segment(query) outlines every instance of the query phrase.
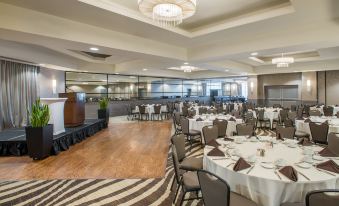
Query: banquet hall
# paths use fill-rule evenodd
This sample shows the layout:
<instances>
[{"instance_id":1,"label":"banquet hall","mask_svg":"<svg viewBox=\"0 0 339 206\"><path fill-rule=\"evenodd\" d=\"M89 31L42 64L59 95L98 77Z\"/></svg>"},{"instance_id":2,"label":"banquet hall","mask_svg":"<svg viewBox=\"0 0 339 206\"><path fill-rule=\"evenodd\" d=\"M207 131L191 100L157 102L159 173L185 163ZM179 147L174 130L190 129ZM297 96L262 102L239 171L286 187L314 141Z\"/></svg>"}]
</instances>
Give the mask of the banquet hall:
<instances>
[{"instance_id":1,"label":"banquet hall","mask_svg":"<svg viewBox=\"0 0 339 206\"><path fill-rule=\"evenodd\" d=\"M0 0L0 205L47 205L198 206L339 206L339 0Z\"/></svg>"}]
</instances>

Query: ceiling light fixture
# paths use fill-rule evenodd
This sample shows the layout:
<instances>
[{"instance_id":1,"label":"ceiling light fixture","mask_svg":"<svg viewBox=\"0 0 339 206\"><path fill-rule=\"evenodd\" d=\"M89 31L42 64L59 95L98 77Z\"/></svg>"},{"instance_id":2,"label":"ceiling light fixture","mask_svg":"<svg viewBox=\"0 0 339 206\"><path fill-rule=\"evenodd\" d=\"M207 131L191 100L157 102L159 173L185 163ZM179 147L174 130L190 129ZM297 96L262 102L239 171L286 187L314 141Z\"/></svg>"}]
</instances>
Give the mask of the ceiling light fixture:
<instances>
[{"instance_id":1,"label":"ceiling light fixture","mask_svg":"<svg viewBox=\"0 0 339 206\"><path fill-rule=\"evenodd\" d=\"M149 69L145 68L141 70L146 71Z\"/></svg>"},{"instance_id":2,"label":"ceiling light fixture","mask_svg":"<svg viewBox=\"0 0 339 206\"><path fill-rule=\"evenodd\" d=\"M98 51L99 49L95 47L91 47L90 50L93 51Z\"/></svg>"},{"instance_id":3,"label":"ceiling light fixture","mask_svg":"<svg viewBox=\"0 0 339 206\"><path fill-rule=\"evenodd\" d=\"M251 56L257 56L258 54L258 52L255 52L251 53Z\"/></svg>"},{"instance_id":4,"label":"ceiling light fixture","mask_svg":"<svg viewBox=\"0 0 339 206\"><path fill-rule=\"evenodd\" d=\"M196 10L196 0L138 0L139 10L146 16L153 19L157 23L162 26L166 27L171 26L175 26L182 23L183 19L189 18L195 14Z\"/></svg>"},{"instance_id":5,"label":"ceiling light fixture","mask_svg":"<svg viewBox=\"0 0 339 206\"><path fill-rule=\"evenodd\" d=\"M281 57L273 58L272 60L272 64L276 64L278 68L284 68L289 67L289 64L294 63L294 58L292 57L284 57L284 54L282 53Z\"/></svg>"},{"instance_id":6,"label":"ceiling light fixture","mask_svg":"<svg viewBox=\"0 0 339 206\"><path fill-rule=\"evenodd\" d=\"M190 66L181 66L181 69L186 73L191 73L194 69L194 67Z\"/></svg>"}]
</instances>

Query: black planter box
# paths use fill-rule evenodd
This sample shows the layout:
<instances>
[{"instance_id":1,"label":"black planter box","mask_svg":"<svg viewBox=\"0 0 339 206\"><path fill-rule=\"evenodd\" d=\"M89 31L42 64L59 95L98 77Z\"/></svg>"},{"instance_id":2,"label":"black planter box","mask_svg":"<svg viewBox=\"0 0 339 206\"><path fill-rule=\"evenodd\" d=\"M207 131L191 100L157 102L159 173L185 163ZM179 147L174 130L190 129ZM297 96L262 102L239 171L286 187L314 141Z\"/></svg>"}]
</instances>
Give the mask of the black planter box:
<instances>
[{"instance_id":1,"label":"black planter box","mask_svg":"<svg viewBox=\"0 0 339 206\"><path fill-rule=\"evenodd\" d=\"M109 110L107 109L98 109L98 119L105 119L106 122L104 123L108 124L109 122Z\"/></svg>"},{"instance_id":2,"label":"black planter box","mask_svg":"<svg viewBox=\"0 0 339 206\"><path fill-rule=\"evenodd\" d=\"M50 124L44 127L33 127L29 126L25 128L26 136L27 147L28 151L28 155L35 160L39 160L43 159L47 157L51 154L51 152L53 141L53 126L54 125Z\"/></svg>"}]
</instances>

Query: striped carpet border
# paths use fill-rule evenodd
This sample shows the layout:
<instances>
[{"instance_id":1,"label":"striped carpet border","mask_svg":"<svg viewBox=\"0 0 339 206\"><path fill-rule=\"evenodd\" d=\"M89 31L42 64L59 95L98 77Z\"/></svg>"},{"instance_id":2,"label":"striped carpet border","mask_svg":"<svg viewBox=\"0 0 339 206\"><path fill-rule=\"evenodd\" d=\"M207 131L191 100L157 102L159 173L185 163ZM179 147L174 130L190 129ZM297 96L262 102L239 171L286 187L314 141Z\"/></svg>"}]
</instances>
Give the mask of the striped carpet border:
<instances>
[{"instance_id":1,"label":"striped carpet border","mask_svg":"<svg viewBox=\"0 0 339 206\"><path fill-rule=\"evenodd\" d=\"M175 194L170 189L174 175L172 159L169 152L165 175L163 178L153 179L107 179L103 180L99 179L62 180L44 180L22 181L0 181L0 205L7 206L11 205L26 206L60 206L77 205L81 206L100 205L143 206L149 205L156 206L167 206L171 205ZM188 156L202 156L203 151L200 143L195 143L190 151L189 149L190 145L186 146ZM186 206L198 206L203 205L201 201L194 200L183 203ZM257 135L276 135L271 131L258 130ZM186 194L192 197L195 194Z\"/></svg>"}]
</instances>

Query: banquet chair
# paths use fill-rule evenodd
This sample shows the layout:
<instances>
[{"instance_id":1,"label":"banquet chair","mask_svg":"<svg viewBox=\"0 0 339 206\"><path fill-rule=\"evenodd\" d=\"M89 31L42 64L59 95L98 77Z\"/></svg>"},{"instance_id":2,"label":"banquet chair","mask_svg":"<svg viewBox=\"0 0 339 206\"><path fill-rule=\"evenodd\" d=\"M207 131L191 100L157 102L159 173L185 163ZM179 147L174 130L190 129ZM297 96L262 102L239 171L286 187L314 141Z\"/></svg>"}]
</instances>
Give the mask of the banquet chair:
<instances>
[{"instance_id":1,"label":"banquet chair","mask_svg":"<svg viewBox=\"0 0 339 206\"><path fill-rule=\"evenodd\" d=\"M260 125L261 129L262 128L262 124L263 122L266 129L267 127L266 128L268 122L269 126L270 125L270 121L269 119L264 117L264 112L266 111L262 110L258 110L258 121ZM270 126L268 127L270 128Z\"/></svg>"},{"instance_id":2,"label":"banquet chair","mask_svg":"<svg viewBox=\"0 0 339 206\"><path fill-rule=\"evenodd\" d=\"M179 166L179 162L177 154L176 148L173 144L172 147L172 156L173 164L174 168L175 180L178 186L177 187L173 201L173 204L175 204L180 188L182 188L183 195L180 201L180 206L181 206L184 201L192 200L197 199L202 199L198 195L200 188L199 182L196 171L184 171L180 170ZM185 199L185 196L187 192L193 192L197 193L195 198L191 198Z\"/></svg>"},{"instance_id":3,"label":"banquet chair","mask_svg":"<svg viewBox=\"0 0 339 206\"><path fill-rule=\"evenodd\" d=\"M227 182L222 179L218 176L210 172L203 170L199 170L197 173L200 186L202 195L203 202L204 206L255 206L256 203L244 197L239 194L232 192L231 191L230 187Z\"/></svg>"},{"instance_id":4,"label":"banquet chair","mask_svg":"<svg viewBox=\"0 0 339 206\"><path fill-rule=\"evenodd\" d=\"M216 114L217 112L217 110L215 109L213 109L209 108L211 109L207 109L207 114Z\"/></svg>"},{"instance_id":5,"label":"banquet chair","mask_svg":"<svg viewBox=\"0 0 339 206\"><path fill-rule=\"evenodd\" d=\"M224 119L216 119L213 121L213 125L216 125L218 128L218 138L222 138L226 136L227 127L228 123L228 121Z\"/></svg>"},{"instance_id":6,"label":"banquet chair","mask_svg":"<svg viewBox=\"0 0 339 206\"><path fill-rule=\"evenodd\" d=\"M161 112L161 116L163 116L164 114L166 120L167 119L169 118L169 114L170 116L173 112L172 108L171 110L171 105L169 101L168 103L161 105L165 107L166 108L162 111Z\"/></svg>"},{"instance_id":7,"label":"banquet chair","mask_svg":"<svg viewBox=\"0 0 339 206\"><path fill-rule=\"evenodd\" d=\"M306 116L310 116L309 111L310 113L310 106L308 105L304 105L304 109L303 110Z\"/></svg>"},{"instance_id":8,"label":"banquet chair","mask_svg":"<svg viewBox=\"0 0 339 206\"><path fill-rule=\"evenodd\" d=\"M334 108L330 106L326 107L324 106L323 108L324 116L333 116L333 114Z\"/></svg>"},{"instance_id":9,"label":"banquet chair","mask_svg":"<svg viewBox=\"0 0 339 206\"><path fill-rule=\"evenodd\" d=\"M189 109L188 112L188 117L194 117L196 114L196 110L192 109Z\"/></svg>"},{"instance_id":10,"label":"banquet chair","mask_svg":"<svg viewBox=\"0 0 339 206\"><path fill-rule=\"evenodd\" d=\"M202 129L202 131L204 139L205 144L206 144L212 141L212 140L216 140L218 137L218 126L214 125L212 126L208 125L210 126L204 126Z\"/></svg>"},{"instance_id":11,"label":"banquet chair","mask_svg":"<svg viewBox=\"0 0 339 206\"><path fill-rule=\"evenodd\" d=\"M184 117L182 117L180 121L181 125L182 133L187 136L187 138L190 144L190 150L191 150L193 142L193 138L198 137L200 137L201 139L201 143L202 141L202 140L201 132L197 130L193 130L189 129L189 119L188 119Z\"/></svg>"},{"instance_id":12,"label":"banquet chair","mask_svg":"<svg viewBox=\"0 0 339 206\"><path fill-rule=\"evenodd\" d=\"M309 112L309 116L321 116L321 112L318 110L310 110Z\"/></svg>"},{"instance_id":13,"label":"banquet chair","mask_svg":"<svg viewBox=\"0 0 339 206\"><path fill-rule=\"evenodd\" d=\"M182 115L185 117L189 116L188 115L188 107L184 106L182 108Z\"/></svg>"},{"instance_id":14,"label":"banquet chair","mask_svg":"<svg viewBox=\"0 0 339 206\"><path fill-rule=\"evenodd\" d=\"M297 111L297 116L298 118L302 118L303 116L303 112L304 108L303 107L299 107Z\"/></svg>"},{"instance_id":15,"label":"banquet chair","mask_svg":"<svg viewBox=\"0 0 339 206\"><path fill-rule=\"evenodd\" d=\"M293 127L287 127L277 126L276 131L276 136L277 138L288 139L294 139L295 133L295 128Z\"/></svg>"},{"instance_id":16,"label":"banquet chair","mask_svg":"<svg viewBox=\"0 0 339 206\"><path fill-rule=\"evenodd\" d=\"M329 127L329 125L324 123L320 124L314 123L315 122L310 122L309 125L312 137L312 139L314 142L315 143L326 144L328 143L327 138Z\"/></svg>"},{"instance_id":17,"label":"banquet chair","mask_svg":"<svg viewBox=\"0 0 339 206\"><path fill-rule=\"evenodd\" d=\"M253 112L246 112L246 116L245 114L246 119L250 119L254 117Z\"/></svg>"},{"instance_id":18,"label":"banquet chair","mask_svg":"<svg viewBox=\"0 0 339 206\"><path fill-rule=\"evenodd\" d=\"M287 120L288 115L288 111L284 109L282 109L281 111L280 109L279 116L279 125L284 125L286 118Z\"/></svg>"},{"instance_id":19,"label":"banquet chair","mask_svg":"<svg viewBox=\"0 0 339 206\"><path fill-rule=\"evenodd\" d=\"M326 206L338 206L339 204L339 190L337 189L327 189L323 190L318 190L312 191L306 194L306 206L317 206L321 205Z\"/></svg>"},{"instance_id":20,"label":"banquet chair","mask_svg":"<svg viewBox=\"0 0 339 206\"><path fill-rule=\"evenodd\" d=\"M199 115L206 114L207 112L207 108L205 107L199 107L198 111L199 109Z\"/></svg>"},{"instance_id":21,"label":"banquet chair","mask_svg":"<svg viewBox=\"0 0 339 206\"><path fill-rule=\"evenodd\" d=\"M255 118L247 118L245 122L247 124L252 124L254 126L254 130L256 130L257 126L257 119Z\"/></svg>"},{"instance_id":22,"label":"banquet chair","mask_svg":"<svg viewBox=\"0 0 339 206\"><path fill-rule=\"evenodd\" d=\"M176 147L176 151L178 159L179 164L179 168L183 170L190 171L195 171L203 168L203 161L202 157L200 158L192 157L188 157L186 156L185 141L185 136L182 134L179 135L173 135L171 139L171 143Z\"/></svg>"},{"instance_id":23,"label":"banquet chair","mask_svg":"<svg viewBox=\"0 0 339 206\"><path fill-rule=\"evenodd\" d=\"M175 134L179 134L182 133L181 124L180 125L181 114L178 112L174 112L173 117L173 121L175 130Z\"/></svg>"},{"instance_id":24,"label":"banquet chair","mask_svg":"<svg viewBox=\"0 0 339 206\"><path fill-rule=\"evenodd\" d=\"M288 119L289 119L293 121L294 122L297 117L297 112L293 111L290 112L289 111L287 115Z\"/></svg>"},{"instance_id":25,"label":"banquet chair","mask_svg":"<svg viewBox=\"0 0 339 206\"><path fill-rule=\"evenodd\" d=\"M238 137L239 136L250 136L255 135L254 125L250 124L238 124L237 126L236 124L236 129Z\"/></svg>"},{"instance_id":26,"label":"banquet chair","mask_svg":"<svg viewBox=\"0 0 339 206\"><path fill-rule=\"evenodd\" d=\"M136 106L135 106L131 104L129 106L130 109L129 109L131 112L131 116L132 118L131 119L133 120L137 118L138 119L140 119L140 113L136 111Z\"/></svg>"},{"instance_id":27,"label":"banquet chair","mask_svg":"<svg viewBox=\"0 0 339 206\"><path fill-rule=\"evenodd\" d=\"M151 120L155 120L154 119L155 114L158 118L159 121L160 117L162 121L161 109L161 105L154 105L154 113L151 113Z\"/></svg>"},{"instance_id":28,"label":"banquet chair","mask_svg":"<svg viewBox=\"0 0 339 206\"><path fill-rule=\"evenodd\" d=\"M231 113L231 115L235 117L236 118L240 118L240 112L238 111L233 110Z\"/></svg>"},{"instance_id":29,"label":"banquet chair","mask_svg":"<svg viewBox=\"0 0 339 206\"><path fill-rule=\"evenodd\" d=\"M339 110L336 114L336 117L339 118Z\"/></svg>"},{"instance_id":30,"label":"banquet chair","mask_svg":"<svg viewBox=\"0 0 339 206\"><path fill-rule=\"evenodd\" d=\"M295 105L291 105L291 110L292 112L296 112L297 110L297 106Z\"/></svg>"},{"instance_id":31,"label":"banquet chair","mask_svg":"<svg viewBox=\"0 0 339 206\"><path fill-rule=\"evenodd\" d=\"M328 147L330 151L339 156L339 137L334 133L329 133L328 138Z\"/></svg>"},{"instance_id":32,"label":"banquet chair","mask_svg":"<svg viewBox=\"0 0 339 206\"><path fill-rule=\"evenodd\" d=\"M146 120L149 120L149 115L146 111L146 106L144 105L140 105L138 106L139 108L139 113L140 117L139 120L144 120L143 116L146 116Z\"/></svg>"}]
</instances>

